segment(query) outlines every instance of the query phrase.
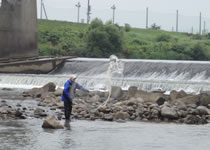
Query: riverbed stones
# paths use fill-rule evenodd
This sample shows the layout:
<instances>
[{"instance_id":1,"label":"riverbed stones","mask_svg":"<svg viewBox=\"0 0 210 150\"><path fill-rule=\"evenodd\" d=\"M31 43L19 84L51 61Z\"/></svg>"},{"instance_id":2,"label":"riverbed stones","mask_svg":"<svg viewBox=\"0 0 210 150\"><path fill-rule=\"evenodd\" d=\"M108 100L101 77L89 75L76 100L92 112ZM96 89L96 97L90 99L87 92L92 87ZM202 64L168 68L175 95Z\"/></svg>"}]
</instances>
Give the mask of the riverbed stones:
<instances>
[{"instance_id":1,"label":"riverbed stones","mask_svg":"<svg viewBox=\"0 0 210 150\"><path fill-rule=\"evenodd\" d=\"M50 117L45 120L44 121L42 125L42 128L49 129L63 129L64 127L56 118L55 116L52 116Z\"/></svg>"},{"instance_id":2,"label":"riverbed stones","mask_svg":"<svg viewBox=\"0 0 210 150\"><path fill-rule=\"evenodd\" d=\"M184 123L189 124L206 124L207 122L205 119L197 115L196 116L194 115L189 115L184 119Z\"/></svg>"},{"instance_id":3,"label":"riverbed stones","mask_svg":"<svg viewBox=\"0 0 210 150\"><path fill-rule=\"evenodd\" d=\"M185 123L192 124L190 123L200 124L204 123L209 117L209 113L208 108L210 108L208 102L208 95L204 94L195 95L187 94L183 91L178 92L172 91L170 95L166 95L161 92L148 92L139 90L135 87L130 87L128 91L123 91L118 86L116 91L120 91L116 97L109 100L106 105L103 105L108 97L109 92L92 91L88 93L84 94L78 91L77 92L76 96L73 100L73 112L72 117L76 119L92 120L96 120L98 119L108 121L128 120L143 121L159 121L181 123ZM61 111L63 116L59 116L60 119L64 117L63 111L64 113L63 103L61 100L61 95L54 92L46 92L41 94L40 99L35 99L47 105L41 107L51 107L51 111ZM42 116L36 115L37 118ZM60 92L62 91L60 88ZM190 117L195 116L197 117Z\"/></svg>"}]
</instances>

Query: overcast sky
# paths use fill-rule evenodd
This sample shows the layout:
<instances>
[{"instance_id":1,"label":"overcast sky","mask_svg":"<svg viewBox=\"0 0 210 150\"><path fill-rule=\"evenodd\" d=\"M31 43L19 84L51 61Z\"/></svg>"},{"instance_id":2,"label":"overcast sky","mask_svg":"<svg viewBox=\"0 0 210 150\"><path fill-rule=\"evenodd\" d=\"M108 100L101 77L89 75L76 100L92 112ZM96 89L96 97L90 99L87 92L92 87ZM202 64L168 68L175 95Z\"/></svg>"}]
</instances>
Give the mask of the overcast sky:
<instances>
[{"instance_id":1,"label":"overcast sky","mask_svg":"<svg viewBox=\"0 0 210 150\"><path fill-rule=\"evenodd\" d=\"M91 13L91 19L98 17L104 21L111 20L112 18L112 12L111 7L114 3L116 7L116 12L115 21L121 25L123 25L128 22L131 26L141 28L145 28L146 12L146 7L149 7L149 26L153 23L160 25L162 29L171 31L173 27L175 30L176 20L176 10L179 9L179 31L187 32L191 32L193 27L194 33L198 32L199 24L199 13L202 12L202 29L204 24L204 19L206 22L206 29L210 32L210 0L90 0L90 4L92 8ZM48 16L49 19L58 20L63 20L67 21L76 22L77 20L77 9L74 5L78 2L81 2L80 18L86 21L87 5L87 0L44 0L45 5ZM42 0L37 0L38 14L39 19L40 17L40 1Z\"/></svg>"}]
</instances>

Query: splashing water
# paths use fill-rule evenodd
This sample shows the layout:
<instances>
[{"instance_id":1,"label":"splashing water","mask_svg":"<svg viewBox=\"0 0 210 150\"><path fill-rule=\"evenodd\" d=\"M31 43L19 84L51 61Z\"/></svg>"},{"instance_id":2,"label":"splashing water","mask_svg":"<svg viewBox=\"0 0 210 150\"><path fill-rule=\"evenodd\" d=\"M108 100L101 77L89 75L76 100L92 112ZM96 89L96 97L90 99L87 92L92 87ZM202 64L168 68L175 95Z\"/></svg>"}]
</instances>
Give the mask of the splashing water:
<instances>
[{"instance_id":1,"label":"splashing water","mask_svg":"<svg viewBox=\"0 0 210 150\"><path fill-rule=\"evenodd\" d=\"M106 74L107 82L107 86L106 84L108 91L109 94L107 100L101 105L96 109L98 109L103 106L106 106L107 103L110 99L112 92L111 94L112 88L112 79L111 81L112 77L114 77L116 75L120 76L119 75L123 76L124 67L124 63L123 63L119 60L117 56L113 55L111 55L110 58L109 66Z\"/></svg>"}]
</instances>

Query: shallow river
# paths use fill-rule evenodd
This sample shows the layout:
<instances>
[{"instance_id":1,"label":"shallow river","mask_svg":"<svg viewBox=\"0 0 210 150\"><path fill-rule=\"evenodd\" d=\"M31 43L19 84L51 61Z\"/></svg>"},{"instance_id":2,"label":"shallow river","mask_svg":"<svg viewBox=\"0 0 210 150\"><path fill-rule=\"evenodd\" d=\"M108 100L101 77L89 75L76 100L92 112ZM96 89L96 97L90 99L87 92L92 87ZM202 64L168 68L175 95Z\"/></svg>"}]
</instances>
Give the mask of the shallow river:
<instances>
[{"instance_id":1,"label":"shallow river","mask_svg":"<svg viewBox=\"0 0 210 150\"><path fill-rule=\"evenodd\" d=\"M148 123L136 122L118 123L114 122L90 121L83 121L75 120L71 122L71 126L72 127L58 130L45 130L41 128L42 120L36 119L30 119L32 120L16 121L4 122L0 121L0 138L1 144L0 149L3 150L57 150L65 149L78 150L210 150L210 141L209 143L210 136L210 125L194 126L185 125L167 124Z\"/></svg>"},{"instance_id":2,"label":"shallow river","mask_svg":"<svg viewBox=\"0 0 210 150\"><path fill-rule=\"evenodd\" d=\"M73 120L70 124L70 128L66 127L65 129L53 130L45 130L41 128L43 120L39 119L26 119L28 120L8 121L0 121L0 150L63 150L67 149L74 150L210 150L210 124L204 125L184 125L176 124L156 123L134 122L119 123L115 122L93 121L89 121ZM23 98L20 93L24 90L16 90L18 89L10 91L0 90L0 100L6 100L7 104L15 107L18 102L23 106L37 107L37 102L33 100Z\"/></svg>"}]
</instances>

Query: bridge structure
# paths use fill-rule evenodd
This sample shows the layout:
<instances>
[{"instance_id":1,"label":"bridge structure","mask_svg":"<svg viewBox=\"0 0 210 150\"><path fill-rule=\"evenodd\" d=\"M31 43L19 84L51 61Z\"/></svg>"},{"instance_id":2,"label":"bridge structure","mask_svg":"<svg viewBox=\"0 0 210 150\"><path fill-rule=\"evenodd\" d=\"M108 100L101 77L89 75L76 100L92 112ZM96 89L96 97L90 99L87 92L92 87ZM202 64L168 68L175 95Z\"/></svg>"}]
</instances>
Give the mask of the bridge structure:
<instances>
[{"instance_id":1,"label":"bridge structure","mask_svg":"<svg viewBox=\"0 0 210 150\"><path fill-rule=\"evenodd\" d=\"M64 60L73 57L58 57L60 58L54 57L39 57L38 53L37 42L37 7L36 0L0 0L1 4L0 7L0 73L47 73L51 71L59 65L60 65L66 61Z\"/></svg>"},{"instance_id":2,"label":"bridge structure","mask_svg":"<svg viewBox=\"0 0 210 150\"><path fill-rule=\"evenodd\" d=\"M36 0L2 0L2 3L0 9L0 59L16 58L33 57L38 56L37 43L37 13Z\"/></svg>"}]
</instances>

